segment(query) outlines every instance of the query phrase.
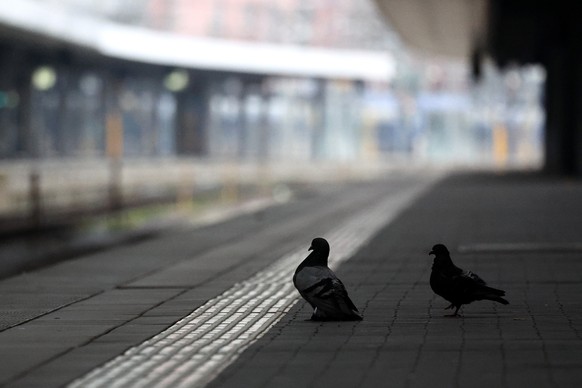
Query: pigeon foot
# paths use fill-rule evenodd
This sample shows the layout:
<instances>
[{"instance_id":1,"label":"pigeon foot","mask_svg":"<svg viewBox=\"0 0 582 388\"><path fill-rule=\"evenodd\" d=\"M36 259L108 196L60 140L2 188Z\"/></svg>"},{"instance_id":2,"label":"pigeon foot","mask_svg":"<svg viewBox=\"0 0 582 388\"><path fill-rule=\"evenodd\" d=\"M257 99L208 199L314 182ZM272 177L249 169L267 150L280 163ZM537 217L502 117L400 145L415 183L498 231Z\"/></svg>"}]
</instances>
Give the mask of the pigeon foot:
<instances>
[{"instance_id":1,"label":"pigeon foot","mask_svg":"<svg viewBox=\"0 0 582 388\"><path fill-rule=\"evenodd\" d=\"M446 314L448 315L444 315L444 317L451 318L462 318L463 316L459 314Z\"/></svg>"}]
</instances>

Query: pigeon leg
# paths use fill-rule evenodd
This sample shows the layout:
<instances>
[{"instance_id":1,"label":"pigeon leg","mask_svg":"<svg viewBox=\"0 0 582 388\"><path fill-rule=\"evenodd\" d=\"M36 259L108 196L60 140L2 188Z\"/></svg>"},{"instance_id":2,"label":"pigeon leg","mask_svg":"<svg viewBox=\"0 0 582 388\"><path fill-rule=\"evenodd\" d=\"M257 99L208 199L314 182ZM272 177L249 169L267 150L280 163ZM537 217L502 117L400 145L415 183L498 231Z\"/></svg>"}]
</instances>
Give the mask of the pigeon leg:
<instances>
[{"instance_id":1,"label":"pigeon leg","mask_svg":"<svg viewBox=\"0 0 582 388\"><path fill-rule=\"evenodd\" d=\"M313 311L312 315L309 320L317 320L317 308L315 307Z\"/></svg>"},{"instance_id":2,"label":"pigeon leg","mask_svg":"<svg viewBox=\"0 0 582 388\"><path fill-rule=\"evenodd\" d=\"M454 307L456 308L454 313L449 315L445 315L445 317L460 317L459 313L458 315L459 308L460 310L461 305L455 306L451 305L453 306L450 306L450 308Z\"/></svg>"},{"instance_id":3,"label":"pigeon leg","mask_svg":"<svg viewBox=\"0 0 582 388\"><path fill-rule=\"evenodd\" d=\"M308 319L305 320L307 321L312 321L317 320L317 308L315 307L313 312L310 318Z\"/></svg>"},{"instance_id":4,"label":"pigeon leg","mask_svg":"<svg viewBox=\"0 0 582 388\"><path fill-rule=\"evenodd\" d=\"M322 312L319 311L317 307L316 307L310 319L312 321L324 321L328 320L328 318L326 314Z\"/></svg>"}]
</instances>

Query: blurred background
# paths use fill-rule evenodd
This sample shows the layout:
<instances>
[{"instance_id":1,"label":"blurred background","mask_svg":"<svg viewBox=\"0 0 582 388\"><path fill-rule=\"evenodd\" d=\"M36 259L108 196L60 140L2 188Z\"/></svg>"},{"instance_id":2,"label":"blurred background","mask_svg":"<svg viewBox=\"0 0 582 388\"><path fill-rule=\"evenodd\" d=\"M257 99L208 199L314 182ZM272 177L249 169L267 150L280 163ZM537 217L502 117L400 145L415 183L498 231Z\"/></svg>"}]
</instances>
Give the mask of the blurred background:
<instances>
[{"instance_id":1,"label":"blurred background","mask_svg":"<svg viewBox=\"0 0 582 388\"><path fill-rule=\"evenodd\" d=\"M285 201L293 195L294 189L310 182L362 179L397 170L419 168L537 169L542 165L545 115L541 100L547 72L538 65L500 67L486 58L477 62L444 52L414 49L394 27L406 22L397 1L339 0L21 0L0 6L0 231L11 236L91 221L92 228L127 228L170 210L191 214L212 203L226 204L259 199Z\"/></svg>"}]
</instances>

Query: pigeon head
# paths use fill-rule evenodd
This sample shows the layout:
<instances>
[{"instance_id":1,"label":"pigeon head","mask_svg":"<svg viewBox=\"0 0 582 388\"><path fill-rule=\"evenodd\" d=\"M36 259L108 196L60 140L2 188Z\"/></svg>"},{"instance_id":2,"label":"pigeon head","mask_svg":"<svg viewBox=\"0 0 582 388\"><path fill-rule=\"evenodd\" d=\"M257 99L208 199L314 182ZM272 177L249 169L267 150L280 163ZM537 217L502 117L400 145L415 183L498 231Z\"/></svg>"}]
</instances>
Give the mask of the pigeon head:
<instances>
[{"instance_id":1,"label":"pigeon head","mask_svg":"<svg viewBox=\"0 0 582 388\"><path fill-rule=\"evenodd\" d=\"M324 238L318 237L312 240L309 250L312 250L316 252L323 253L329 253L330 248L329 244Z\"/></svg>"},{"instance_id":2,"label":"pigeon head","mask_svg":"<svg viewBox=\"0 0 582 388\"><path fill-rule=\"evenodd\" d=\"M433 268L443 268L449 267L454 265L451 259L450 254L448 250L445 245L441 244L435 244L429 254L434 254L435 256L433 263Z\"/></svg>"},{"instance_id":3,"label":"pigeon head","mask_svg":"<svg viewBox=\"0 0 582 388\"><path fill-rule=\"evenodd\" d=\"M429 255L432 254L436 255L434 256L439 256L443 255L449 256L450 254L448 250L445 245L441 244L437 244L433 246L431 252L430 250Z\"/></svg>"}]
</instances>

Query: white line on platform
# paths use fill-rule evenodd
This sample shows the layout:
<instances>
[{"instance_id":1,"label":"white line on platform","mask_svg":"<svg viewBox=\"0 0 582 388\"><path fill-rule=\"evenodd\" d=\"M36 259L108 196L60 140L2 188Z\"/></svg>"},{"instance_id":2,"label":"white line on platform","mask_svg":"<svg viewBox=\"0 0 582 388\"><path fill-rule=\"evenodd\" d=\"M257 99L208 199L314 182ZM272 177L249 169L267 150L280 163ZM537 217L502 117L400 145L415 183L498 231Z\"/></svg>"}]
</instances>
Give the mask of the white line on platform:
<instances>
[{"instance_id":1,"label":"white line on platform","mask_svg":"<svg viewBox=\"0 0 582 388\"><path fill-rule=\"evenodd\" d=\"M71 383L68 388L127 387L200 387L208 383L230 364L247 348L282 318L299 299L299 295L294 289L291 279L295 269L305 256L310 242L306 241L304 246L286 255L270 266L248 279L239 283L202 306L169 328ZM335 268L342 262L348 259L382 227L391 221L423 191L432 183L427 182L390 196L361 212L347 222L322 236L327 238L331 246L330 264Z\"/></svg>"},{"instance_id":2,"label":"white line on platform","mask_svg":"<svg viewBox=\"0 0 582 388\"><path fill-rule=\"evenodd\" d=\"M582 243L576 242L563 242L559 243L543 242L514 242L512 243L480 243L460 245L457 250L462 253L497 253L501 252L508 253L517 253L530 252L534 253L543 251L544 252L556 252L560 253L570 251L575 253L582 250Z\"/></svg>"}]
</instances>

